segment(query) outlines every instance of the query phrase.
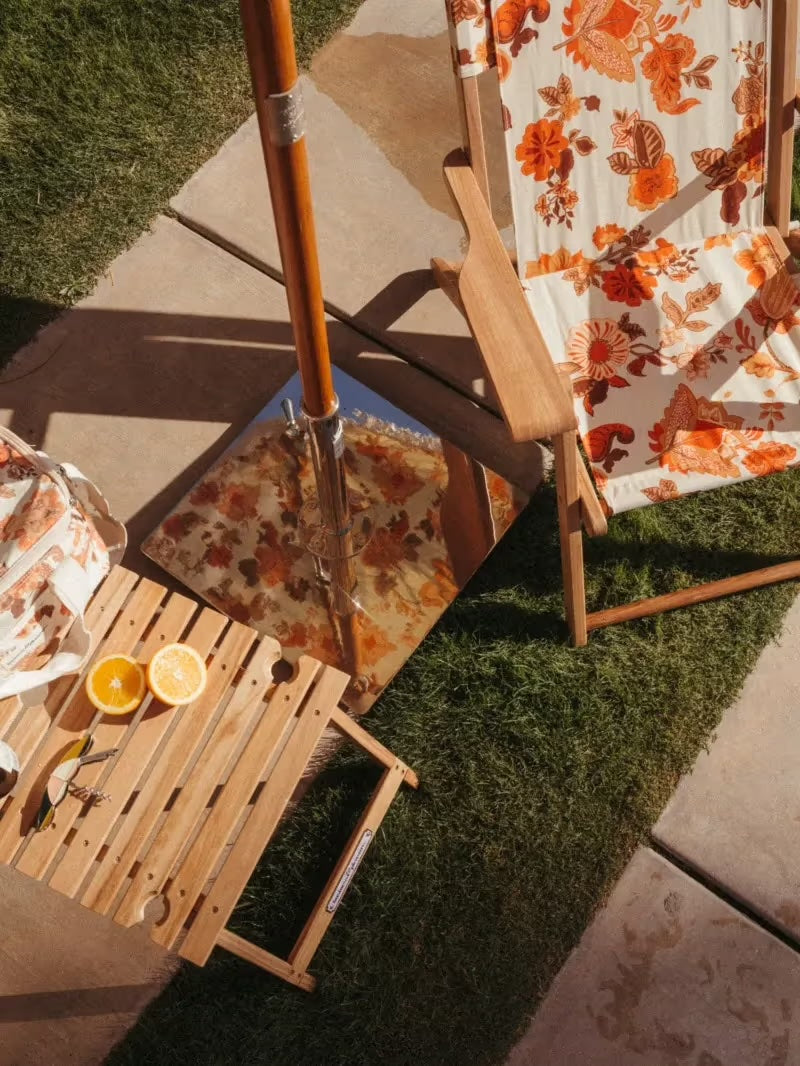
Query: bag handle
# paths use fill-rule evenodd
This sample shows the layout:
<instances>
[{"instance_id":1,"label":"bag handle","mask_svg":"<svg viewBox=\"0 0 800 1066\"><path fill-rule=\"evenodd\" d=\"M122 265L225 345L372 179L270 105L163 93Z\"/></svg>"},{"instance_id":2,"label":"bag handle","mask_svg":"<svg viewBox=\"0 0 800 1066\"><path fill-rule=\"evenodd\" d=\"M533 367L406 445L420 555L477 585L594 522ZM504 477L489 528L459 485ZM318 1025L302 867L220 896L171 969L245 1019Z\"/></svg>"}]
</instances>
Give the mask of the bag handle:
<instances>
[{"instance_id":1,"label":"bag handle","mask_svg":"<svg viewBox=\"0 0 800 1066\"><path fill-rule=\"evenodd\" d=\"M77 497L84 508L92 512L97 530L106 545L112 566L119 562L127 546L127 532L124 525L112 516L108 502L94 483L84 476L79 469L72 464L66 462L58 465L60 470L74 489Z\"/></svg>"},{"instance_id":2,"label":"bag handle","mask_svg":"<svg viewBox=\"0 0 800 1066\"><path fill-rule=\"evenodd\" d=\"M0 678L0 699L23 693L44 685L66 674L78 673L85 663L91 650L91 637L85 626L83 618L79 614L72 624L58 651L48 660L47 664L38 670L12 672L7 678Z\"/></svg>"},{"instance_id":3,"label":"bag handle","mask_svg":"<svg viewBox=\"0 0 800 1066\"><path fill-rule=\"evenodd\" d=\"M78 673L85 664L92 649L91 637L85 625L83 611L93 592L68 558L51 576L52 585L56 594L74 615L74 620L56 653L38 670L12 672L8 677L0 677L0 699L26 692L46 684L64 675ZM92 520L107 549L111 567L121 559L127 545L127 533L125 527L113 517L106 499L93 483L71 463L55 464L46 455L38 454L44 465L48 463L65 478L81 506L91 513Z\"/></svg>"}]
</instances>

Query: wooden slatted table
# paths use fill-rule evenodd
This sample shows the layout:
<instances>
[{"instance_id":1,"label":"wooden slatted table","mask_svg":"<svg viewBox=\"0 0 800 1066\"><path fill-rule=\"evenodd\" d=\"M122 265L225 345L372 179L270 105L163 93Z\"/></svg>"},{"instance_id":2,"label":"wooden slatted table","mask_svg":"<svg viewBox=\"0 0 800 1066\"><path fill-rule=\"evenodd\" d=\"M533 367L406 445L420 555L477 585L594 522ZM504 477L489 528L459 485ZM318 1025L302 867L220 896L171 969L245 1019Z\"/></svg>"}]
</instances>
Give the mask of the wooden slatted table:
<instances>
[{"instance_id":1,"label":"wooden slatted table","mask_svg":"<svg viewBox=\"0 0 800 1066\"><path fill-rule=\"evenodd\" d=\"M288 681L276 683L271 669L282 658L278 642L117 566L99 589L86 612L96 657L114 653L134 654L143 664L164 644L183 639L208 661L208 683L204 694L188 708L169 708L148 697L134 715L118 718L100 715L86 698L82 675L62 678L24 709L17 697L0 702L0 735L18 754L23 768L14 794L0 801L0 860L125 926L138 924L152 899L164 897L166 912L150 931L154 941L202 966L217 944L307 991L315 986L307 968L357 867L402 782L417 788L417 776L338 706L350 678L339 671L304 655ZM384 766L382 777L287 961L240 938L224 927L281 818L322 735L330 725ZM31 828L50 772L73 741L91 731L95 750L120 749L110 761L81 767L78 784L99 786L111 798L89 806L71 795L58 806L52 827L38 834Z\"/></svg>"}]
</instances>

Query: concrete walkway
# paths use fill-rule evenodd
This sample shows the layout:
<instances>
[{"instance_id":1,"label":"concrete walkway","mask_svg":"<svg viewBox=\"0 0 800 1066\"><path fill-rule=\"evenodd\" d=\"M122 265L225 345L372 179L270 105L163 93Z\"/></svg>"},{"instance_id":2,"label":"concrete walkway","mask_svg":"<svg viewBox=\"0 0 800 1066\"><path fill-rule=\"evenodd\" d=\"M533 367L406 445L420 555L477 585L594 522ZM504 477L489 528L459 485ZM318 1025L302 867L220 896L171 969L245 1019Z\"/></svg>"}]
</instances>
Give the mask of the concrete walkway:
<instances>
[{"instance_id":1,"label":"concrete walkway","mask_svg":"<svg viewBox=\"0 0 800 1066\"><path fill-rule=\"evenodd\" d=\"M727 712L716 741L679 788L654 830L653 848L642 848L563 969L508 1066L792 1066L800 1063L800 850L795 845L800 813L796 709L800 704L800 604L794 605L780 641L765 650L738 703ZM135 246L115 262L93 296L45 331L0 378L0 421L56 455L67 455L101 484L131 535L130 566L146 570L137 543L293 371L292 341L255 125L252 119L192 178L171 204L176 218L160 217ZM431 255L458 256L462 236L439 177L441 157L458 139L441 5L427 0L366 0L351 26L319 53L304 84L312 174L332 349L337 362L401 406L412 396L417 416L458 443L485 441L482 460L518 480L536 456L510 446L497 420L472 402L485 394L479 363L461 318L430 282L427 264ZM170 973L169 958L94 915L80 914L65 900L2 873L5 941L0 949L0 1062L5 1066L98 1063ZM507 192L499 163L492 174L497 222L509 224ZM486 127L497 132L497 110L486 92ZM415 91L408 92L408 67L414 68Z\"/></svg>"}]
</instances>

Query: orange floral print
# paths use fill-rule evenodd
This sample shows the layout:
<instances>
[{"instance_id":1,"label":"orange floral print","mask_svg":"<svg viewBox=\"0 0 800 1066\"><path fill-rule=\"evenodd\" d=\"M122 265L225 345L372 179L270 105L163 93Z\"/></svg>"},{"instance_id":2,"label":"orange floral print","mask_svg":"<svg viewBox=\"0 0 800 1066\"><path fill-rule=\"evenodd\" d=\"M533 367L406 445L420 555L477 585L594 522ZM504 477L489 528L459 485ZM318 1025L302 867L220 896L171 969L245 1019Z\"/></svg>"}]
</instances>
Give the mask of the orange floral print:
<instances>
[{"instance_id":1,"label":"orange floral print","mask_svg":"<svg viewBox=\"0 0 800 1066\"><path fill-rule=\"evenodd\" d=\"M650 268L658 274L662 274L674 281L681 283L688 281L697 268L694 258L694 250L679 249L671 242L659 236L655 242L655 247L650 250L643 250L637 253L636 258L638 263L643 267Z\"/></svg>"},{"instance_id":2,"label":"orange floral print","mask_svg":"<svg viewBox=\"0 0 800 1066\"><path fill-rule=\"evenodd\" d=\"M550 12L550 0L506 0L498 9L494 19L494 36L499 44L510 45L511 56L516 57L524 45L538 37L538 30L526 24L529 12L534 22L539 23L546 21Z\"/></svg>"},{"instance_id":3,"label":"orange floral print","mask_svg":"<svg viewBox=\"0 0 800 1066\"><path fill-rule=\"evenodd\" d=\"M708 179L706 188L713 191L722 190L721 219L731 225L739 225L741 205L748 195L748 184L754 185L756 194L764 178L765 135L766 129L764 107L765 47L763 41L756 42L741 42L732 50L737 63L744 63L746 71L732 97L736 113L742 116L742 126L734 135L730 149L726 150L720 147L696 149L690 153L697 170Z\"/></svg>"},{"instance_id":4,"label":"orange floral print","mask_svg":"<svg viewBox=\"0 0 800 1066\"><path fill-rule=\"evenodd\" d=\"M800 324L800 293L792 277L786 270L765 280L766 281L746 305L756 323L764 328L766 336L774 332L784 334Z\"/></svg>"},{"instance_id":5,"label":"orange floral print","mask_svg":"<svg viewBox=\"0 0 800 1066\"><path fill-rule=\"evenodd\" d=\"M583 437L583 444L586 452L593 464L602 464L603 470L610 473L617 462L628 456L629 452L624 449L614 447L615 439L621 444L631 444L636 437L633 428L623 423L609 423L591 428Z\"/></svg>"},{"instance_id":6,"label":"orange floral print","mask_svg":"<svg viewBox=\"0 0 800 1066\"><path fill-rule=\"evenodd\" d=\"M735 134L729 158L732 165L737 167L736 177L739 182L751 182L760 183L764 180L765 168L766 125L762 113L757 116L749 116L745 118L743 128Z\"/></svg>"},{"instance_id":7,"label":"orange floral print","mask_svg":"<svg viewBox=\"0 0 800 1066\"><path fill-rule=\"evenodd\" d=\"M631 175L627 200L629 204L643 211L648 211L666 202L677 194L678 184L674 160L672 156L665 153L657 165L650 168L641 168Z\"/></svg>"},{"instance_id":8,"label":"orange floral print","mask_svg":"<svg viewBox=\"0 0 800 1066\"><path fill-rule=\"evenodd\" d=\"M234 521L243 521L256 515L259 492L258 487L235 483L226 486L222 495L216 502L217 509L224 515Z\"/></svg>"},{"instance_id":9,"label":"orange floral print","mask_svg":"<svg viewBox=\"0 0 800 1066\"><path fill-rule=\"evenodd\" d=\"M710 251L717 247L729 247L733 244L734 238L734 234L727 233L704 239L704 251Z\"/></svg>"},{"instance_id":10,"label":"orange floral print","mask_svg":"<svg viewBox=\"0 0 800 1066\"><path fill-rule=\"evenodd\" d=\"M643 58L641 66L642 74L651 81L651 93L659 111L673 115L680 115L699 104L700 100L695 97L680 99L684 82L699 89L711 90L712 83L708 73L717 62L717 56L707 55L693 67L696 56L696 48L692 40L683 34L669 34L661 41L655 38L650 41L651 51Z\"/></svg>"},{"instance_id":11,"label":"orange floral print","mask_svg":"<svg viewBox=\"0 0 800 1066\"><path fill-rule=\"evenodd\" d=\"M563 276L564 280L573 284L575 293L579 296L588 289L590 285L595 283L599 272L596 261L581 257L573 266L564 271Z\"/></svg>"},{"instance_id":12,"label":"orange floral print","mask_svg":"<svg viewBox=\"0 0 800 1066\"><path fill-rule=\"evenodd\" d=\"M643 494L652 502L663 502L680 497L680 493L676 484L672 479L663 479L659 479L658 486L646 487L642 489Z\"/></svg>"},{"instance_id":13,"label":"orange floral print","mask_svg":"<svg viewBox=\"0 0 800 1066\"><path fill-rule=\"evenodd\" d=\"M539 88L539 95L549 106L543 118L527 127L521 143L516 147L516 159L523 164L521 170L523 175L533 175L535 180L547 181L547 190L536 199L534 210L548 226L554 222L572 228L572 218L580 197L570 186L570 175L575 164L576 157L589 155L597 146L594 140L576 128L565 132L563 123L578 114L582 101L588 110L596 110L600 105L597 97L578 98L573 92L571 79L561 74L556 85Z\"/></svg>"},{"instance_id":14,"label":"orange floral print","mask_svg":"<svg viewBox=\"0 0 800 1066\"><path fill-rule=\"evenodd\" d=\"M525 266L525 278L531 278L557 272L578 266L585 260L582 252L572 253L563 247L553 254L543 253L537 260L527 262Z\"/></svg>"},{"instance_id":15,"label":"orange floral print","mask_svg":"<svg viewBox=\"0 0 800 1066\"><path fill-rule=\"evenodd\" d=\"M574 93L571 79L562 73L555 86L546 86L538 90L540 97L550 106L544 117L549 119L556 118L563 122L569 121L577 116L581 107L581 100Z\"/></svg>"},{"instance_id":16,"label":"orange floral print","mask_svg":"<svg viewBox=\"0 0 800 1066\"><path fill-rule=\"evenodd\" d=\"M757 440L764 432L760 429L744 429L744 421L741 417L729 414L722 403L694 395L687 385L679 384L661 419L649 433L651 450L658 454L647 463L657 462L663 467L682 474L696 473L731 479L741 477L740 471L735 461L740 450L751 451L751 441Z\"/></svg>"},{"instance_id":17,"label":"orange floral print","mask_svg":"<svg viewBox=\"0 0 800 1066\"><path fill-rule=\"evenodd\" d=\"M597 226L593 234L593 242L596 248L601 251L611 246L624 236L625 232L624 228L618 225L612 223L604 226Z\"/></svg>"},{"instance_id":18,"label":"orange floral print","mask_svg":"<svg viewBox=\"0 0 800 1066\"><path fill-rule=\"evenodd\" d=\"M734 257L735 261L739 266L748 271L747 282L754 288L760 288L767 279L780 271L782 266L768 235L753 235L751 248L736 253Z\"/></svg>"},{"instance_id":19,"label":"orange floral print","mask_svg":"<svg viewBox=\"0 0 800 1066\"><path fill-rule=\"evenodd\" d=\"M566 346L567 357L581 375L594 380L613 379L617 376L617 371L625 364L630 352L630 339L619 327L617 323L610 319L587 320L571 329L568 335Z\"/></svg>"},{"instance_id":20,"label":"orange floral print","mask_svg":"<svg viewBox=\"0 0 800 1066\"><path fill-rule=\"evenodd\" d=\"M501 82L505 81L511 70L511 60L506 53L498 49L495 54L498 80Z\"/></svg>"},{"instance_id":21,"label":"orange floral print","mask_svg":"<svg viewBox=\"0 0 800 1066\"><path fill-rule=\"evenodd\" d=\"M545 181L560 163L562 153L568 146L568 142L563 133L563 123L542 119L536 123L528 125L523 136L523 141L516 147L516 159L522 163L521 172L527 176L533 176L536 181Z\"/></svg>"},{"instance_id":22,"label":"orange floral print","mask_svg":"<svg viewBox=\"0 0 800 1066\"><path fill-rule=\"evenodd\" d=\"M41 483L33 495L19 512L12 511L5 522L0 527L0 540L16 541L20 551L26 551L38 542L41 538L58 520L64 513L64 506L60 492L55 486Z\"/></svg>"},{"instance_id":23,"label":"orange floral print","mask_svg":"<svg viewBox=\"0 0 800 1066\"><path fill-rule=\"evenodd\" d=\"M372 472L376 485L386 503L403 504L423 487L423 482L412 466L402 460L395 451L391 462L385 463L373 463Z\"/></svg>"},{"instance_id":24,"label":"orange floral print","mask_svg":"<svg viewBox=\"0 0 800 1066\"><path fill-rule=\"evenodd\" d=\"M764 476L785 470L796 462L797 452L795 448L784 443L767 441L761 443L744 457L743 464L754 476Z\"/></svg>"},{"instance_id":25,"label":"orange floral print","mask_svg":"<svg viewBox=\"0 0 800 1066\"><path fill-rule=\"evenodd\" d=\"M604 274L602 281L602 289L610 301L623 303L630 307L639 307L644 300L651 300L657 283L656 278L637 268L632 269L620 263L615 269Z\"/></svg>"},{"instance_id":26,"label":"orange floral print","mask_svg":"<svg viewBox=\"0 0 800 1066\"><path fill-rule=\"evenodd\" d=\"M564 46L568 55L585 70L592 69L617 81L634 82L635 72L632 58L642 50L645 41L657 33L655 20L661 0L573 0L565 12L565 21L561 27L566 39L555 46L556 50Z\"/></svg>"}]
</instances>

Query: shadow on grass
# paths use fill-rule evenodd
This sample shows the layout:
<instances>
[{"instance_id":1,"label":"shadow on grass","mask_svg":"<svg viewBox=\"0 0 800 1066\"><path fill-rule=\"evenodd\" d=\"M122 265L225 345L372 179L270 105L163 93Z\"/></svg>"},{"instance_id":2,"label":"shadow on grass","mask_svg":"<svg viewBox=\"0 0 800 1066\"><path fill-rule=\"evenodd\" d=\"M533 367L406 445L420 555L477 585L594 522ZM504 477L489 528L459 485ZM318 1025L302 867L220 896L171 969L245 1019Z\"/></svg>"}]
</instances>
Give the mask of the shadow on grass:
<instances>
[{"instance_id":1,"label":"shadow on grass","mask_svg":"<svg viewBox=\"0 0 800 1066\"><path fill-rule=\"evenodd\" d=\"M0 322L3 326L0 330L0 369L12 357L17 350L33 338L37 332L52 321L63 311L63 307L49 302L28 298L23 298L0 291Z\"/></svg>"}]
</instances>

